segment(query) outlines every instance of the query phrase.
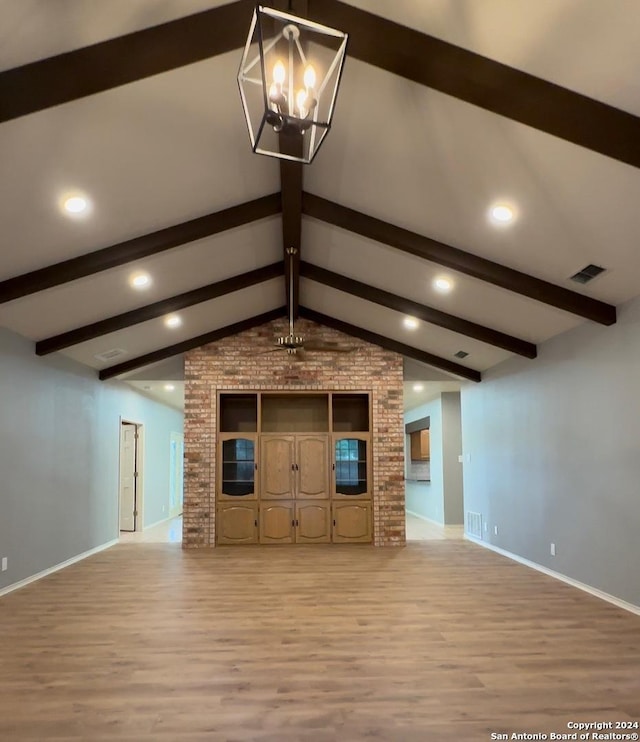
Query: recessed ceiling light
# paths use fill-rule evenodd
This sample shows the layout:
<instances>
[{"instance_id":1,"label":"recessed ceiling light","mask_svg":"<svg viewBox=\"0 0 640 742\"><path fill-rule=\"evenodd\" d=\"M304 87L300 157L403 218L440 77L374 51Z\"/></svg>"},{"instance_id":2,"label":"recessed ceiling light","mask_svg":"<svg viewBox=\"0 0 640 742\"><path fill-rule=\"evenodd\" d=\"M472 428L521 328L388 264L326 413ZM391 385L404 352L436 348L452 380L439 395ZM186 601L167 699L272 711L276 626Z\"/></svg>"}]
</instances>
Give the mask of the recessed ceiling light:
<instances>
[{"instance_id":1,"label":"recessed ceiling light","mask_svg":"<svg viewBox=\"0 0 640 742\"><path fill-rule=\"evenodd\" d=\"M443 277L438 277L440 278L435 279L433 283L434 288L440 292L445 293L449 292L452 288L453 284L451 280Z\"/></svg>"},{"instance_id":2,"label":"recessed ceiling light","mask_svg":"<svg viewBox=\"0 0 640 742\"><path fill-rule=\"evenodd\" d=\"M167 391L171 391L175 390L175 386L172 384L166 384L165 383L164 388Z\"/></svg>"},{"instance_id":3,"label":"recessed ceiling light","mask_svg":"<svg viewBox=\"0 0 640 742\"><path fill-rule=\"evenodd\" d=\"M129 279L130 284L133 288L140 289L144 289L148 288L151 284L151 277L146 273L142 272L138 272L131 275Z\"/></svg>"},{"instance_id":4,"label":"recessed ceiling light","mask_svg":"<svg viewBox=\"0 0 640 742\"><path fill-rule=\"evenodd\" d=\"M417 383L413 385L413 391L418 392L419 392L423 391L424 387L422 384L418 383Z\"/></svg>"},{"instance_id":5,"label":"recessed ceiling light","mask_svg":"<svg viewBox=\"0 0 640 742\"><path fill-rule=\"evenodd\" d=\"M91 202L84 194L78 193L66 193L59 199L59 205L64 214L71 217L80 217L88 215L91 210Z\"/></svg>"},{"instance_id":6,"label":"recessed ceiling light","mask_svg":"<svg viewBox=\"0 0 640 742\"><path fill-rule=\"evenodd\" d=\"M489 216L490 220L494 225L505 226L513 222L516 216L516 212L515 207L507 203L502 202L500 203L496 203L489 208Z\"/></svg>"},{"instance_id":7,"label":"recessed ceiling light","mask_svg":"<svg viewBox=\"0 0 640 742\"><path fill-rule=\"evenodd\" d=\"M408 329L409 329L413 330L417 328L419 323L417 319L412 317L405 317L403 321L404 326Z\"/></svg>"},{"instance_id":8,"label":"recessed ceiling light","mask_svg":"<svg viewBox=\"0 0 640 742\"><path fill-rule=\"evenodd\" d=\"M182 325L182 319L177 315L170 315L164 319L165 325L169 328L176 328Z\"/></svg>"}]
</instances>

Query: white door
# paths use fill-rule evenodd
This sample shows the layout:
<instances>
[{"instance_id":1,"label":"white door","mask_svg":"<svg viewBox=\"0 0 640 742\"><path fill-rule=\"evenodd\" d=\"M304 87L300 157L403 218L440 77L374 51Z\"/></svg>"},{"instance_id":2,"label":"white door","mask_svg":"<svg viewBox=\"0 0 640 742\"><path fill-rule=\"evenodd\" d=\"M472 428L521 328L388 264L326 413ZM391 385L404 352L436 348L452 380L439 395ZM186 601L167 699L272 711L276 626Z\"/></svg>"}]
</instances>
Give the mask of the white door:
<instances>
[{"instance_id":1,"label":"white door","mask_svg":"<svg viewBox=\"0 0 640 742\"><path fill-rule=\"evenodd\" d=\"M120 492L119 496L120 508L120 531L135 531L136 527L136 473L137 425L123 422L121 426L120 449Z\"/></svg>"}]
</instances>

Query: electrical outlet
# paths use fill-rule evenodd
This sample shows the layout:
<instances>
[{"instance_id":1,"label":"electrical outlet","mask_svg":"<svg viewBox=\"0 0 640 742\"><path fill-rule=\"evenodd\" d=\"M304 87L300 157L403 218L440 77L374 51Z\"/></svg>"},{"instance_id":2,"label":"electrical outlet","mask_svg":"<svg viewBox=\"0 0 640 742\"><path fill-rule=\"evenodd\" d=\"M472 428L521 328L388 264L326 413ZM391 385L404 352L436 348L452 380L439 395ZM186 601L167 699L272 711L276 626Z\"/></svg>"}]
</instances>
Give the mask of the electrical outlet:
<instances>
[{"instance_id":1,"label":"electrical outlet","mask_svg":"<svg viewBox=\"0 0 640 742\"><path fill-rule=\"evenodd\" d=\"M498 527L496 524L494 527L494 535L498 535Z\"/></svg>"},{"instance_id":2,"label":"electrical outlet","mask_svg":"<svg viewBox=\"0 0 640 742\"><path fill-rule=\"evenodd\" d=\"M3 557L1 561L1 571L5 572L8 568L8 559L7 557Z\"/></svg>"},{"instance_id":3,"label":"electrical outlet","mask_svg":"<svg viewBox=\"0 0 640 742\"><path fill-rule=\"evenodd\" d=\"M554 542L550 543L550 555L552 556L556 556L556 546Z\"/></svg>"},{"instance_id":4,"label":"electrical outlet","mask_svg":"<svg viewBox=\"0 0 640 742\"><path fill-rule=\"evenodd\" d=\"M463 455L461 454L462 455L458 455L458 461L459 463L463 463L464 459Z\"/></svg>"},{"instance_id":5,"label":"electrical outlet","mask_svg":"<svg viewBox=\"0 0 640 742\"><path fill-rule=\"evenodd\" d=\"M164 505L162 505L162 513L165 513L166 511L166 506Z\"/></svg>"}]
</instances>

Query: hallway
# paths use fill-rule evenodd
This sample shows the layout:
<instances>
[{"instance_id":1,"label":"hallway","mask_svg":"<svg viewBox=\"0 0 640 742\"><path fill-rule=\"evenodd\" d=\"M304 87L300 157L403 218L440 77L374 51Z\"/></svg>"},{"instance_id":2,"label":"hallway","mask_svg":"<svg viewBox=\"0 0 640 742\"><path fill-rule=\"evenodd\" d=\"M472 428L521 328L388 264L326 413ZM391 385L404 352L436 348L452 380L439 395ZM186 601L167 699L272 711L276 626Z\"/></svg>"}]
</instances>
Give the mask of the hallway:
<instances>
[{"instance_id":1,"label":"hallway","mask_svg":"<svg viewBox=\"0 0 640 742\"><path fill-rule=\"evenodd\" d=\"M445 526L416 516L408 512L406 514L406 535L407 541L457 540L464 539L464 529L463 525L449 525Z\"/></svg>"}]
</instances>

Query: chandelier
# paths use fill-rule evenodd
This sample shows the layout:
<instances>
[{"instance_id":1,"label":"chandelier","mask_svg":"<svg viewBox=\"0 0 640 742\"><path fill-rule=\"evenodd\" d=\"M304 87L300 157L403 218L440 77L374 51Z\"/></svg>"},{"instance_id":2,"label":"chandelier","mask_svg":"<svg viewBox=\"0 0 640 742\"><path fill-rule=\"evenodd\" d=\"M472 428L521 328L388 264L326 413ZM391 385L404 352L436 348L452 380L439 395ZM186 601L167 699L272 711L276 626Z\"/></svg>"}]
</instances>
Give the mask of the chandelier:
<instances>
[{"instance_id":1,"label":"chandelier","mask_svg":"<svg viewBox=\"0 0 640 742\"><path fill-rule=\"evenodd\" d=\"M238 75L238 83L253 152L284 159L307 163L312 161L330 128L343 67L348 37L346 33L270 8L258 5L254 12Z\"/></svg>"}]
</instances>

